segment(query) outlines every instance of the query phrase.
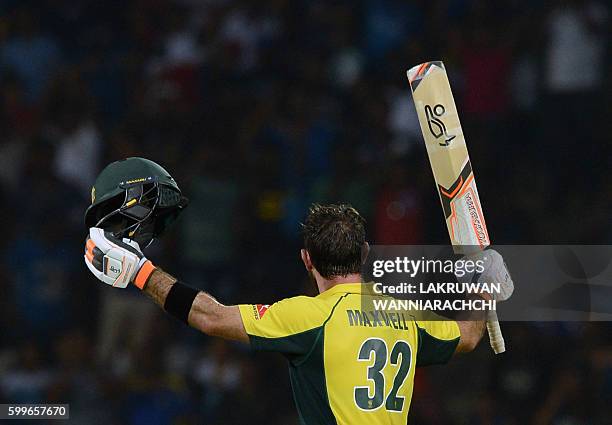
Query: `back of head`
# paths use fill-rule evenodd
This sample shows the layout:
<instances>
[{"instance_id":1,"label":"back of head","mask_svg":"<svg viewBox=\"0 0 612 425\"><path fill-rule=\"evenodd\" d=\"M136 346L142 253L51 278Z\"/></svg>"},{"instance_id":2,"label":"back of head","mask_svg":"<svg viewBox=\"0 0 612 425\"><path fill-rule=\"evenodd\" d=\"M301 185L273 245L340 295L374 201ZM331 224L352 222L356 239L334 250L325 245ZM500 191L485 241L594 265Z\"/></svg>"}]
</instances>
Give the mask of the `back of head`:
<instances>
[{"instance_id":1,"label":"back of head","mask_svg":"<svg viewBox=\"0 0 612 425\"><path fill-rule=\"evenodd\" d=\"M351 206L346 204L332 205L313 204L310 208L308 215L302 227L305 248L308 252L315 268L323 278L342 277L352 274L360 273L362 265L362 252L365 242L365 219Z\"/></svg>"}]
</instances>

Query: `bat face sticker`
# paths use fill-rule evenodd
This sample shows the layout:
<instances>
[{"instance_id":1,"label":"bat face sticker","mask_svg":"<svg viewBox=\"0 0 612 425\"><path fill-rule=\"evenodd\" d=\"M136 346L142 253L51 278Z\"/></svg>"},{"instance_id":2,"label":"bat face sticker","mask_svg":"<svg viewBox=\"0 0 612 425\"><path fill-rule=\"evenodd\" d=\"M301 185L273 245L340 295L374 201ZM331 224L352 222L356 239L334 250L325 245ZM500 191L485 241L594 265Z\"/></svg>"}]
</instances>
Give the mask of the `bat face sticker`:
<instances>
[{"instance_id":1,"label":"bat face sticker","mask_svg":"<svg viewBox=\"0 0 612 425\"><path fill-rule=\"evenodd\" d=\"M444 136L445 141L438 143L442 146L448 146L450 143L456 136L448 134L447 130L445 125L440 118L445 112L445 107L441 104L436 104L433 108L429 105L425 105L425 112L428 124L429 129L432 135L437 139Z\"/></svg>"},{"instance_id":2,"label":"bat face sticker","mask_svg":"<svg viewBox=\"0 0 612 425\"><path fill-rule=\"evenodd\" d=\"M406 72L434 177L444 213L446 225L454 251L458 254L465 254L488 247L490 242L465 140L445 67L441 61L431 61L414 66ZM504 340L495 312L490 312L487 323L491 346L496 354L506 351ZM449 128L454 134L447 133Z\"/></svg>"}]
</instances>

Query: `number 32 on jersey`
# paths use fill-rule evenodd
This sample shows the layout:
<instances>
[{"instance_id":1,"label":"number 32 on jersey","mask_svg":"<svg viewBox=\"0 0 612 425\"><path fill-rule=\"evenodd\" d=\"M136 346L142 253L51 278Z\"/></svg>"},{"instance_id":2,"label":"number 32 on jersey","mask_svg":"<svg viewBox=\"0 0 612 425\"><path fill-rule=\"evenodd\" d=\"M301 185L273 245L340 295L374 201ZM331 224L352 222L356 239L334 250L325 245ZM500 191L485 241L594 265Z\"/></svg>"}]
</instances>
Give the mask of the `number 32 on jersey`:
<instances>
[{"instance_id":1,"label":"number 32 on jersey","mask_svg":"<svg viewBox=\"0 0 612 425\"><path fill-rule=\"evenodd\" d=\"M397 395L400 389L409 374L411 366L411 348L407 341L397 340L389 351L385 340L378 338L369 338L363 342L359 350L357 360L361 362L369 362L371 366L367 367L367 380L369 385L354 387L354 401L358 408L365 411L373 411L382 407L391 412L401 412L404 406L405 397ZM385 369L392 366L396 371L391 384L386 382Z\"/></svg>"}]
</instances>

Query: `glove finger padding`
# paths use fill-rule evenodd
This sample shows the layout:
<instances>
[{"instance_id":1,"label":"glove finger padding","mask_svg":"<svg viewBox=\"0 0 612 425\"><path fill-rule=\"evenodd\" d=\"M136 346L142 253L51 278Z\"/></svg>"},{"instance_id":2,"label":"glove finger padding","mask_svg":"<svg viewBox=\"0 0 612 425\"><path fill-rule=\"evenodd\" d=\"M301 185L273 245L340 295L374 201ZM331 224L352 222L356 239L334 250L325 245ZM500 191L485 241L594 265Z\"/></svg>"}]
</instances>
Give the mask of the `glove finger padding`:
<instances>
[{"instance_id":1,"label":"glove finger padding","mask_svg":"<svg viewBox=\"0 0 612 425\"><path fill-rule=\"evenodd\" d=\"M116 237L111 233L99 228L90 228L90 238L101 251L105 253L114 248L122 248L141 258L144 257L137 242L125 238L122 240Z\"/></svg>"},{"instance_id":2,"label":"glove finger padding","mask_svg":"<svg viewBox=\"0 0 612 425\"><path fill-rule=\"evenodd\" d=\"M487 253L491 259L491 262L488 275L490 280L495 283L500 283L500 292L494 295L494 299L498 301L504 301L510 298L514 290L514 284L503 258L496 250L488 250L484 252ZM484 273L487 273L486 269Z\"/></svg>"},{"instance_id":3,"label":"glove finger padding","mask_svg":"<svg viewBox=\"0 0 612 425\"><path fill-rule=\"evenodd\" d=\"M103 272L103 259L104 255L102 252L89 237L86 238L85 249L85 254L86 262L92 264L98 271Z\"/></svg>"},{"instance_id":4,"label":"glove finger padding","mask_svg":"<svg viewBox=\"0 0 612 425\"><path fill-rule=\"evenodd\" d=\"M100 228L90 228L90 237L86 242L85 263L90 270L99 280L114 287L125 288L130 283L144 261L146 261L137 244L126 243Z\"/></svg>"},{"instance_id":5,"label":"glove finger padding","mask_svg":"<svg viewBox=\"0 0 612 425\"><path fill-rule=\"evenodd\" d=\"M110 285L114 285L115 279L105 275L103 271L103 255L99 249L98 251L99 253L92 255L91 251L88 252L88 246L92 240L88 239L86 246L86 252L84 256L85 263L88 268L94 276L103 282Z\"/></svg>"},{"instance_id":6,"label":"glove finger padding","mask_svg":"<svg viewBox=\"0 0 612 425\"><path fill-rule=\"evenodd\" d=\"M487 283L488 285L495 284L499 284L499 291L494 291L490 293L493 299L497 301L504 301L510 298L514 290L514 284L503 258L497 251L490 249L465 257L475 261L482 261L484 266L483 272L478 276L477 281L483 283Z\"/></svg>"}]
</instances>

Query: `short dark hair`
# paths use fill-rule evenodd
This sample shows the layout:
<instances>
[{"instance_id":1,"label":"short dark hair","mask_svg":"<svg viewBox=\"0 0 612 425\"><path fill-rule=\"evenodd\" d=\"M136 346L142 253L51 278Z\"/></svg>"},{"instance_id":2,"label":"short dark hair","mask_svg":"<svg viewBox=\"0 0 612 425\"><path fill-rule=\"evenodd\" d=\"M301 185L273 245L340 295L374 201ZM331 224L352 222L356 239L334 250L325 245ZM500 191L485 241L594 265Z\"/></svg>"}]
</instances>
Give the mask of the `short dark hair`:
<instances>
[{"instance_id":1,"label":"short dark hair","mask_svg":"<svg viewBox=\"0 0 612 425\"><path fill-rule=\"evenodd\" d=\"M310 208L305 221L302 225L305 249L309 252L312 263L321 276L327 279L336 276L344 276L355 273L360 273L362 265L362 251L365 241L365 219L349 204L327 205L313 204Z\"/></svg>"}]
</instances>

